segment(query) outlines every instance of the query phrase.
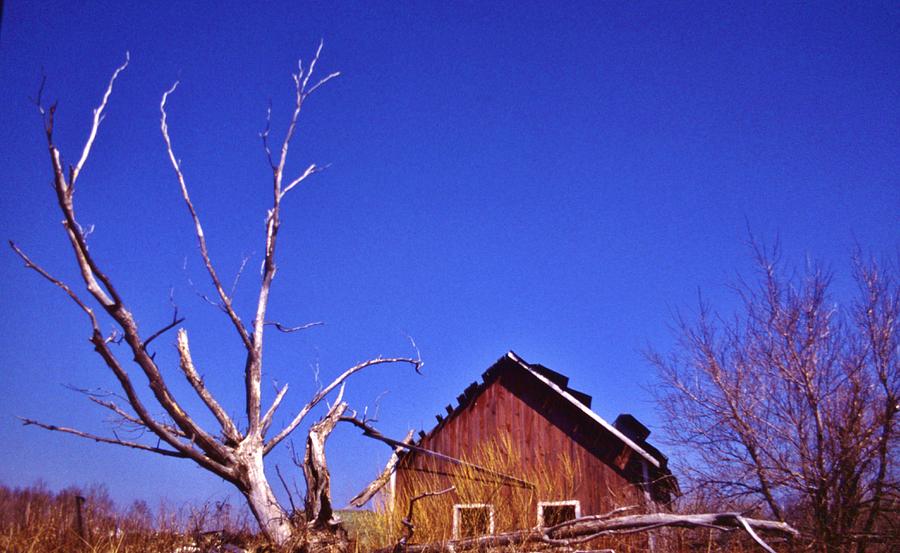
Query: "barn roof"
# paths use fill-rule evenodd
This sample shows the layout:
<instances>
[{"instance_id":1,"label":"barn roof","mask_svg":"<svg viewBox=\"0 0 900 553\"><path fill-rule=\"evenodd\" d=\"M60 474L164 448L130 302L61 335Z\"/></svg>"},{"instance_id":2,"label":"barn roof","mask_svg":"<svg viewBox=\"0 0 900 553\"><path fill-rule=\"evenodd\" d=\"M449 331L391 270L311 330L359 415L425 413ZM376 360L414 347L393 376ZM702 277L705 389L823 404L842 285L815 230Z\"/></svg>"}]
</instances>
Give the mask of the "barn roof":
<instances>
[{"instance_id":1,"label":"barn roof","mask_svg":"<svg viewBox=\"0 0 900 553\"><path fill-rule=\"evenodd\" d=\"M473 382L457 398L459 404L455 407L450 404L446 406L446 415L436 415L437 425L427 434L420 431L420 439L438 432L457 412L464 408L490 384L494 381L496 374L502 369L513 367L532 377L544 386L548 392L556 394L574 406L587 419L620 441L653 467L666 472L666 457L655 448L644 442L643 437L632 439L635 433L630 430L641 423L629 415L624 415L619 418L626 424L612 425L591 409L591 396L568 387L568 377L541 365L528 363L514 352L509 351L482 374L482 383Z\"/></svg>"},{"instance_id":2,"label":"barn roof","mask_svg":"<svg viewBox=\"0 0 900 553\"><path fill-rule=\"evenodd\" d=\"M657 468L661 468L661 462L638 444L613 425L609 423L599 415L590 409L589 405L579 401L573 390L560 386L534 368L513 352L509 351L506 355L518 364L525 370L530 372L554 391L570 402L596 423L615 436L653 466Z\"/></svg>"}]
</instances>

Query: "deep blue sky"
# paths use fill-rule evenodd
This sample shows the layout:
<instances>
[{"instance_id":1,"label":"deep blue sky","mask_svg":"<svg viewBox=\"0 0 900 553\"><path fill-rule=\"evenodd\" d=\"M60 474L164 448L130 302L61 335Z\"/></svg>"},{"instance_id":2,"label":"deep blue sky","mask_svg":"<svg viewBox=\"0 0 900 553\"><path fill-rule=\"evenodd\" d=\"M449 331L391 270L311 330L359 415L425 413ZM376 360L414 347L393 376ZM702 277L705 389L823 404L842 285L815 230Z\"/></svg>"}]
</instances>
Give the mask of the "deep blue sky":
<instances>
[{"instance_id":1,"label":"deep blue sky","mask_svg":"<svg viewBox=\"0 0 900 553\"><path fill-rule=\"evenodd\" d=\"M659 422L643 388L654 382L641 348L670 348L672 311L694 306L698 290L727 309L727 282L748 269L747 228L767 242L780 237L788 262L820 258L836 269L838 287L847 286L845 269L854 243L876 254L896 253L900 216L900 11L895 3L728 4L515 2L219 3L122 8L121 2L6 2L0 41L0 229L53 272L75 283L78 279L53 201L49 164L39 118L29 102L45 72L47 98L59 100L57 139L67 160L75 160L108 77L129 50L133 63L120 78L75 199L82 223L95 225L91 247L121 288L144 329L151 331L169 321L168 290L173 286L201 371L233 413L242 409L240 347L224 316L197 298L187 278L203 293L209 290L159 132L159 96L178 78L182 84L170 101L170 130L220 271L229 282L245 254L252 256L239 287L239 306L248 321L256 284L270 183L258 136L271 98L275 136L283 132L292 104L291 71L325 39L321 70L344 73L308 101L288 167L294 173L313 161L333 166L291 195L283 212L279 274L273 287L272 316L291 324L323 319L326 327L267 341L267 377L292 384L286 407L296 410L314 390L312 367L318 363L323 380L369 355L409 354L406 333L416 338L426 362L424 377L402 366L376 369L352 381L347 393L355 408L380 403L380 427L391 436L433 426L433 416L509 349L572 376L572 385L593 395L595 410L608 419L629 411L652 426ZM15 414L103 433L105 415L63 384L113 388L114 379L91 350L82 313L6 251L0 255L0 442L13 445L0 464L0 482L16 486L42 478L54 487L102 482L117 500L218 500L231 489L191 464L19 426ZM379 470L389 451L341 428L329 446L337 501L344 501ZM179 397L189 397L175 366L173 333L155 343ZM274 459L287 468L284 448Z\"/></svg>"}]
</instances>

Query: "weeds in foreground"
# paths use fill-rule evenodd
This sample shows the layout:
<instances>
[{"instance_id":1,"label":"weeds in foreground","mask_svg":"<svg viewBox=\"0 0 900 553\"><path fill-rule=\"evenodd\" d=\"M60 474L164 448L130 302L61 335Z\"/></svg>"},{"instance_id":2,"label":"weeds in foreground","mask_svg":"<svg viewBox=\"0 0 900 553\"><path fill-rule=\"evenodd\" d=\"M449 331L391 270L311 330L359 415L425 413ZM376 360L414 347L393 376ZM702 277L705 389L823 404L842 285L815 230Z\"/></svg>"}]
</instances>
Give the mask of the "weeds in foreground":
<instances>
[{"instance_id":1,"label":"weeds in foreground","mask_svg":"<svg viewBox=\"0 0 900 553\"><path fill-rule=\"evenodd\" d=\"M211 503L201 506L174 508L162 504L154 510L147 503L138 501L122 511L117 509L102 485L86 489L70 488L57 492L50 491L44 484L20 488L0 487L0 553L140 553L209 552L227 543L258 553L274 551L256 533L255 523L244 510L225 503ZM509 501L495 504L507 513L496 512L495 531L534 527L535 510L531 501L536 492L518 488L508 492L496 482L476 481L472 472L461 471L455 477L460 489L456 499L433 497L417 502L413 518L415 529L412 543L450 540L451 527L446 524L454 502ZM398 499L399 508L394 513L385 505L374 511L344 511L340 514L351 535L350 551L360 553L395 544L402 534L400 518L406 515L408 500ZM670 553L747 553L760 551L739 533L724 534L716 531L671 529L655 532L656 551ZM611 548L618 553L647 552L648 534L621 536L591 543L589 549ZM496 468L510 468L504 455L509 442L502 440L470 458ZM528 475L542 493L550 493L549 470L577 474L577 464L565 459L543 473ZM558 490L568 498L577 491L576 487ZM78 497L83 497L81 523L78 516ZM423 477L422 486L429 484ZM510 552L522 549L506 548Z\"/></svg>"},{"instance_id":2,"label":"weeds in foreground","mask_svg":"<svg viewBox=\"0 0 900 553\"><path fill-rule=\"evenodd\" d=\"M254 525L244 509L236 509L227 503L212 503L199 507L175 509L163 504L154 511L146 502L137 501L124 511L117 510L104 487L94 486L87 489L68 488L58 492L50 491L43 483L23 488L0 487L0 551L8 553L125 553L172 552L199 544L202 550L224 540L248 544L261 543L254 535Z\"/></svg>"},{"instance_id":3,"label":"weeds in foreground","mask_svg":"<svg viewBox=\"0 0 900 553\"><path fill-rule=\"evenodd\" d=\"M530 452L523 452L509 434L499 432L494 439L469 452L464 459L470 466L450 466L445 462L425 462L419 464L419 469L405 475L405 483L393 499L386 495L374 512L356 516L350 528L357 553L393 546L404 533L403 520L408 514L410 500L421 494L454 488L450 492L421 498L415 502L412 519L413 533L409 543L445 543L456 537L453 533L454 505L490 505L490 520L486 521L494 533L533 529L540 525L538 502L560 502L584 496L588 488L599 483L585 480L585 469L574 455L559 450L552 460ZM610 549L618 553L643 553L650 550L669 553L747 553L760 551L742 533L670 528L634 534L605 537L577 545L578 550L597 550ZM607 510L628 505L636 508L622 514L637 514L645 511L646 505L635 499L641 495L609 489L604 491L610 503L602 508ZM530 484L525 486L489 474L511 475ZM525 551L541 550L540 544L530 544ZM500 551L522 551L521 547L509 547ZM601 513L580 512L581 516ZM476 469L470 465L477 465L485 470Z\"/></svg>"},{"instance_id":4,"label":"weeds in foreground","mask_svg":"<svg viewBox=\"0 0 900 553\"><path fill-rule=\"evenodd\" d=\"M457 517L457 536L464 531L460 526L460 519L466 515L454 505L490 505L488 520L482 521L496 533L535 528L539 518L538 502L562 502L583 495L584 488L597 484L583 480L584 469L577 458L565 451L559 452L553 460L536 455L523 454L509 434L501 432L493 439L470 451L463 459L468 465L452 466L440 461L425 461L420 469L406 473L406 483L391 503L388 497L366 520L356 534L360 552L394 545L403 531L402 519L406 516L410 499L420 494L453 487L453 492L425 498L416 502L413 512L414 535L410 543L446 542L454 538L453 519ZM614 547L617 552L646 551L648 539L644 536L629 536L613 540L599 540L591 546ZM626 498L617 498L614 490L609 490L611 505L622 505ZM528 485L498 477L497 473L514 476Z\"/></svg>"}]
</instances>

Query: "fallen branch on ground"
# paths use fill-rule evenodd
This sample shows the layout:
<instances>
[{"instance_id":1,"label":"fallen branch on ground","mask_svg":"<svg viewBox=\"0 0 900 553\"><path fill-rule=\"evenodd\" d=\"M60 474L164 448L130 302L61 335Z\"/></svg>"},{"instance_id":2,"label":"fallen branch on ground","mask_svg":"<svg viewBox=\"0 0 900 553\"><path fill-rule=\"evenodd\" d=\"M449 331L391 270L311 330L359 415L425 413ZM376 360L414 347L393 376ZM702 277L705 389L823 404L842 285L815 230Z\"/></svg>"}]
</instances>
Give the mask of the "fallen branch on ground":
<instances>
[{"instance_id":1,"label":"fallen branch on ground","mask_svg":"<svg viewBox=\"0 0 900 553\"><path fill-rule=\"evenodd\" d=\"M438 543L419 544L406 546L406 553L451 553L468 550L483 550L500 547L542 544L555 547L570 547L606 536L643 532L665 527L706 528L723 531L744 530L764 549L770 553L775 553L758 535L757 530L783 536L799 536L798 531L786 523L744 517L739 513L720 513L686 514L657 513L655 514L631 515L609 518L609 514L581 517L549 528L525 530ZM380 549L374 553L390 553L394 547Z\"/></svg>"}]
</instances>

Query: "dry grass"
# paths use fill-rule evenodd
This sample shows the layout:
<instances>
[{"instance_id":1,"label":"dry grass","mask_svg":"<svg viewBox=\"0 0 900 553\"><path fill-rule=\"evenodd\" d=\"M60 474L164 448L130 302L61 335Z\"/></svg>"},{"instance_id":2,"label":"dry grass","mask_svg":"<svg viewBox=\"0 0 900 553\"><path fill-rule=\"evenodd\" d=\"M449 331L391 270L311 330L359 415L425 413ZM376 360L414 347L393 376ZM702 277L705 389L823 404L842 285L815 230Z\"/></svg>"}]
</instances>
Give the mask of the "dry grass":
<instances>
[{"instance_id":1,"label":"dry grass","mask_svg":"<svg viewBox=\"0 0 900 553\"><path fill-rule=\"evenodd\" d=\"M430 472L418 472L409 493L396 498L394 511L385 503L365 515L357 515L350 533L355 540L355 552L360 553L394 545L403 533L401 521L407 514L410 499L425 492L435 492L454 485L454 492L423 498L415 503L412 520L415 529L411 543L448 542L451 538L453 505L460 503L494 505L494 533L536 528L537 524L537 501L562 501L577 497L584 491L580 487L594 485L579 477L583 472L579 462L562 453L553 461L539 460L523 463L522 456L510 436L501 433L492 441L470 452L463 460L495 472L514 476L533 484L532 488L516 485L486 476L484 472L467 467L448 468L446 463L433 465ZM665 529L652 532L656 551L670 553L756 553L761 550L742 532L725 533L707 530ZM617 553L644 553L649 550L650 533L613 536L578 545L583 550L610 548ZM612 497L612 503L622 507L625 498ZM786 544L774 544L779 551L788 551ZM531 466L527 473L522 474L522 466ZM536 546L529 546L529 551L537 550ZM642 512L636 509L627 514ZM508 551L523 550L512 547ZM558 482L567 482L562 488Z\"/></svg>"},{"instance_id":2,"label":"dry grass","mask_svg":"<svg viewBox=\"0 0 900 553\"><path fill-rule=\"evenodd\" d=\"M38 484L29 487L17 488L0 487L0 551L7 553L124 553L169 552L197 543L209 547L226 536L229 540L249 544L256 542L252 530L256 525L242 509L235 509L227 503L175 509L162 505L154 511L145 502L136 502L124 511L118 510L104 488L97 486L86 489L70 488L57 492L50 491L45 485ZM83 497L82 522L79 532L77 497Z\"/></svg>"},{"instance_id":3,"label":"dry grass","mask_svg":"<svg viewBox=\"0 0 900 553\"><path fill-rule=\"evenodd\" d=\"M564 501L580 495L581 487L592 485L578 476L583 472L579 462L568 455L562 454L552 461L539 459L524 464L520 452L509 435L501 433L493 440L468 453L463 460L498 473L514 476L534 485L528 487L502 480L470 467L450 467L445 463L436 463L427 471L415 472L410 493L396 498L394 511L387 505L380 505L356 534L359 552L393 545L402 534L401 520L406 516L410 499L418 494L435 491L452 486L456 489L448 494L423 498L415 503L413 518L415 530L411 543L445 542L452 539L453 504L493 504L494 533L536 528L538 501ZM611 539L602 539L591 543L591 548L610 547L619 553L642 552L647 550L647 536L638 535ZM523 465L531 468L522 473Z\"/></svg>"},{"instance_id":4,"label":"dry grass","mask_svg":"<svg viewBox=\"0 0 900 553\"><path fill-rule=\"evenodd\" d=\"M104 488L97 486L86 489L71 488L56 492L39 484L22 488L0 487L0 553L168 553L197 544L200 551L208 551L226 541L256 552L273 551L255 534L256 525L243 507L235 508L226 503L174 509L163 504L153 510L145 502L136 502L126 509L117 509ZM412 543L438 542L450 540L452 507L455 502L495 504L495 532L535 527L536 521L536 498L561 499L572 498L578 491L577 485L555 490L549 475L564 471L566 482L576 482L579 466L569 459L562 458L552 466L540 466L528 474L518 476L535 484L534 490L485 479L483 473L462 468L449 478L459 494L426 498L416 503L413 519L415 532ZM393 512L383 506L374 512L354 511L341 513L354 540L350 550L359 553L394 544L401 534L400 519L406 515L409 498L398 498L399 509ZM676 553L747 553L760 551L739 533L726 534L697 530L667 530L656 533L657 551ZM495 471L516 474L516 457L508 439L500 438L489 446L470 454L467 460ZM647 536L643 535L609 538L581 546L586 549L608 547L619 553L633 553L647 551ZM415 489L415 493L434 490L434 478L424 474ZM76 502L78 496L84 497L83 517L84 539L79 535Z\"/></svg>"}]
</instances>

